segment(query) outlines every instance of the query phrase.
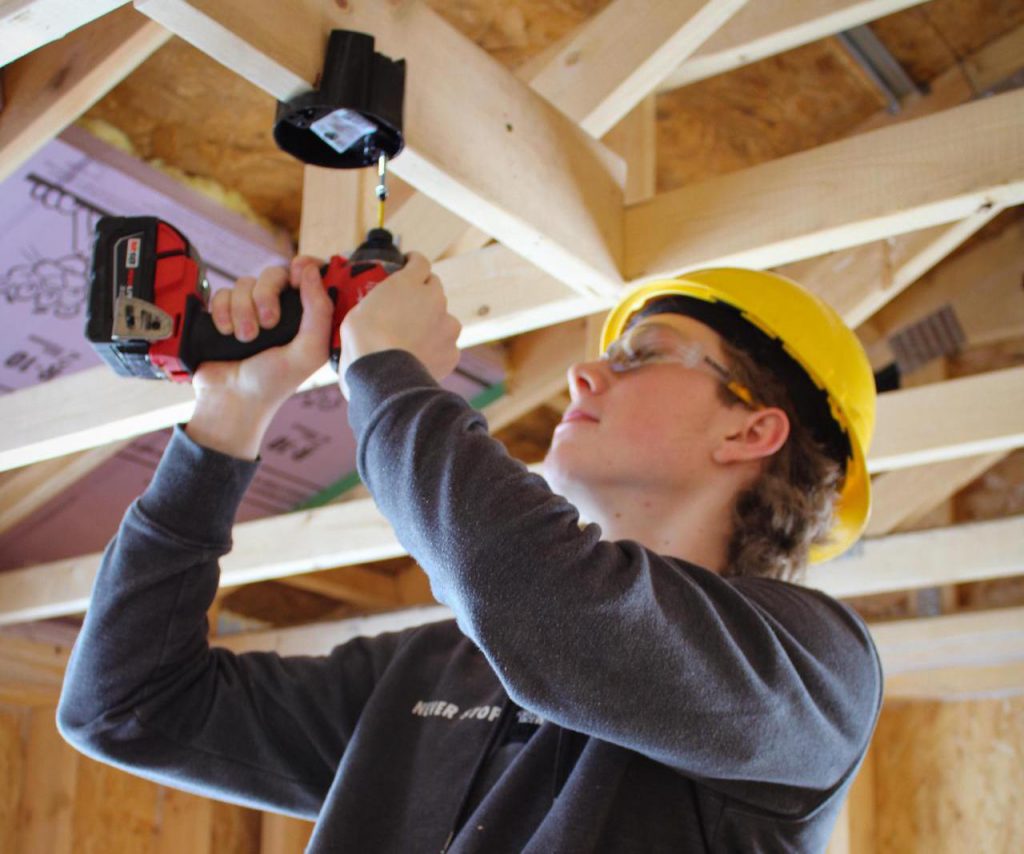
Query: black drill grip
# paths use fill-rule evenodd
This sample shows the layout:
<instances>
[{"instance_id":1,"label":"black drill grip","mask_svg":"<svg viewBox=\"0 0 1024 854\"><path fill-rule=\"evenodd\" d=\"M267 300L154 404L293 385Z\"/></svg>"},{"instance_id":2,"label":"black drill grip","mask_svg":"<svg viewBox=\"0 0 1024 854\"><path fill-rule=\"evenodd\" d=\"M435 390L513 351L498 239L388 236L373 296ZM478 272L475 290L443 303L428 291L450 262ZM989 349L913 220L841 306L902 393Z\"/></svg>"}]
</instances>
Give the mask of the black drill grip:
<instances>
[{"instance_id":1,"label":"black drill grip","mask_svg":"<svg viewBox=\"0 0 1024 854\"><path fill-rule=\"evenodd\" d=\"M248 342L241 342L233 335L223 335L215 327L212 317L197 297L190 295L186 306L180 351L180 360L192 375L206 361L239 361L273 347L288 344L298 332L302 315L301 297L297 290L290 288L281 293L280 300L280 315L278 323L271 329L260 328L257 338ZM333 301L336 297L336 290L332 288L327 290ZM325 362L327 354L325 341Z\"/></svg>"}]
</instances>

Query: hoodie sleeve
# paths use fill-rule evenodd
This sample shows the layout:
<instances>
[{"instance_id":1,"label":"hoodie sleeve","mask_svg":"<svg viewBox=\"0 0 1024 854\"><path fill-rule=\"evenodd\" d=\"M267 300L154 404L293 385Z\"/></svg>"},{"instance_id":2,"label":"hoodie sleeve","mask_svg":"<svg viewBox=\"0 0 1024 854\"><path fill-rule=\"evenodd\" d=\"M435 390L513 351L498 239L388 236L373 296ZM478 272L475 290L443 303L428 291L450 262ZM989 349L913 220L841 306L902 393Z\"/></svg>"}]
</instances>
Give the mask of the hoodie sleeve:
<instances>
[{"instance_id":1,"label":"hoodie sleeve","mask_svg":"<svg viewBox=\"0 0 1024 854\"><path fill-rule=\"evenodd\" d=\"M83 628L71 656L58 709L58 728L69 742L91 756L167 785L248 805L315 819L361 710L398 642L395 634L351 641L324 657L283 657L270 653L236 654L208 647L206 613L219 583L218 558L230 551L230 531L236 510L257 466L198 446L178 427L148 489L128 510L118 533L105 552Z\"/></svg>"},{"instance_id":2,"label":"hoodie sleeve","mask_svg":"<svg viewBox=\"0 0 1024 854\"><path fill-rule=\"evenodd\" d=\"M351 388L350 419L358 437L358 470L404 545L428 573L436 599L452 607L461 630L482 649L513 699L553 722L639 752L659 762L753 800L764 783L803 793L828 793L852 772L868 743L880 703L882 675L867 629L851 612L825 595L783 582L764 579L727 579L687 562L660 556L632 541L604 542L596 525L580 526L577 510L488 436L485 420L458 397L439 388L415 357L398 350L365 356L351 366L346 377Z\"/></svg>"}]
</instances>

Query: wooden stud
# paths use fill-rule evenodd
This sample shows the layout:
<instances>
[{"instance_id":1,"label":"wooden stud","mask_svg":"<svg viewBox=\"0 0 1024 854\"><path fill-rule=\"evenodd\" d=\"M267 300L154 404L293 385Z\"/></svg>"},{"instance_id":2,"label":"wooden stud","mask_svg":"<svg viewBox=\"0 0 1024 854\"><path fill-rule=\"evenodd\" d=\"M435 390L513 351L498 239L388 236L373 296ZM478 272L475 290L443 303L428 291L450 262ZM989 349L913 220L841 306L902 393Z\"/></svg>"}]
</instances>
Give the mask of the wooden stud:
<instances>
[{"instance_id":1,"label":"wooden stud","mask_svg":"<svg viewBox=\"0 0 1024 854\"><path fill-rule=\"evenodd\" d=\"M27 724L28 711L20 707L0 705L0 792L4 795L0 799L0 850L13 852L18 851L19 811L24 785L24 753L22 744L23 738L22 734Z\"/></svg>"},{"instance_id":2,"label":"wooden stud","mask_svg":"<svg viewBox=\"0 0 1024 854\"><path fill-rule=\"evenodd\" d=\"M0 401L0 471L107 444L188 420L194 407L194 395L191 386L167 382L127 381L104 366L89 369L4 396ZM52 418L53 412L61 412L62 418Z\"/></svg>"},{"instance_id":3,"label":"wooden stud","mask_svg":"<svg viewBox=\"0 0 1024 854\"><path fill-rule=\"evenodd\" d=\"M260 854L303 854L309 841L313 827L312 822L264 811L261 816Z\"/></svg>"},{"instance_id":4,"label":"wooden stud","mask_svg":"<svg viewBox=\"0 0 1024 854\"><path fill-rule=\"evenodd\" d=\"M59 695L70 650L53 644L49 644L11 635L4 635L0 640L0 702L26 706L49 706L55 704Z\"/></svg>"},{"instance_id":5,"label":"wooden stud","mask_svg":"<svg viewBox=\"0 0 1024 854\"><path fill-rule=\"evenodd\" d=\"M166 787L159 787L158 793L159 813L159 825L156 837L156 854L220 854L212 851L212 830L213 802L209 799Z\"/></svg>"},{"instance_id":6,"label":"wooden stud","mask_svg":"<svg viewBox=\"0 0 1024 854\"><path fill-rule=\"evenodd\" d=\"M850 327L857 327L895 298L995 217L1001 210L992 206L952 224L944 224L847 249L781 267L776 271L797 281L830 304Z\"/></svg>"},{"instance_id":7,"label":"wooden stud","mask_svg":"<svg viewBox=\"0 0 1024 854\"><path fill-rule=\"evenodd\" d=\"M4 103L0 118L0 181L11 174L39 148L77 118L133 70L169 38L170 32L125 5L55 43L50 44L4 68ZM42 5L73 7L86 4L67 3ZM3 24L5 51L9 25Z\"/></svg>"},{"instance_id":8,"label":"wooden stud","mask_svg":"<svg viewBox=\"0 0 1024 854\"><path fill-rule=\"evenodd\" d=\"M80 763L79 756L60 736L55 725L55 705L35 707L30 714L26 753L24 788L20 811L18 851L22 854L71 854L74 850L72 831L76 785Z\"/></svg>"},{"instance_id":9,"label":"wooden stud","mask_svg":"<svg viewBox=\"0 0 1024 854\"><path fill-rule=\"evenodd\" d=\"M366 170L337 170L306 165L303 174L303 187L299 254L324 259L360 245L371 223L367 218L366 201L372 197Z\"/></svg>"}]
</instances>

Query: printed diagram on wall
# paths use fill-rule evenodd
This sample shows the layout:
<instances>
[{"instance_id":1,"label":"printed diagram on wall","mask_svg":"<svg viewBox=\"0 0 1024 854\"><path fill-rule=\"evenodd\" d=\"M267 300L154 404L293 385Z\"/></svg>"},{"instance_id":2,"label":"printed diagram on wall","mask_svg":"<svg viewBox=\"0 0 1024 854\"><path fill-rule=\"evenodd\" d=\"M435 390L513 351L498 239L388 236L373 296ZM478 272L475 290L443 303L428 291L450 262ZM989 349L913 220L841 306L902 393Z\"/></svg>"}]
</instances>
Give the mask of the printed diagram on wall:
<instances>
[{"instance_id":1,"label":"printed diagram on wall","mask_svg":"<svg viewBox=\"0 0 1024 854\"><path fill-rule=\"evenodd\" d=\"M281 240L193 193L152 169L72 128L61 138L51 142L0 185L0 379L0 394L13 391L100 363L83 336L89 268L95 224L101 215L157 215L178 226L195 244L206 263L211 286L216 289L270 265L281 263L287 251Z\"/></svg>"},{"instance_id":2,"label":"printed diagram on wall","mask_svg":"<svg viewBox=\"0 0 1024 854\"><path fill-rule=\"evenodd\" d=\"M89 267L96 221L104 214L158 216L180 229L195 245L203 259L212 290L229 285L237 278L285 261L291 248L286 242L74 127L70 128L0 185L0 395L87 369L107 370L84 337ZM345 401L335 385L295 395L277 414L261 450L262 463L239 512L239 522L288 511L328 489L352 482L356 442L348 427ZM163 431L138 438L48 504L0 536L0 568L29 565L102 549L114 532L125 509L150 480L171 432ZM457 372L444 385L469 399L502 381L504 373L501 361L488 347L465 352ZM125 378L124 383L149 381Z\"/></svg>"}]
</instances>

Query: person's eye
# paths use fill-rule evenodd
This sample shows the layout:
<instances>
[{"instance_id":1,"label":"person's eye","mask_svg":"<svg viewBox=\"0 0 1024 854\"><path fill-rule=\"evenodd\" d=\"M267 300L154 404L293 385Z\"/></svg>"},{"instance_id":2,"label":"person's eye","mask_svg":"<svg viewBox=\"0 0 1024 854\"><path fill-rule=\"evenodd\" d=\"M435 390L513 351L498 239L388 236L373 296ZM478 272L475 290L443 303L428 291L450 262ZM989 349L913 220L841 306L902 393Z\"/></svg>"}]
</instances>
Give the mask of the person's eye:
<instances>
[{"instance_id":1,"label":"person's eye","mask_svg":"<svg viewBox=\"0 0 1024 854\"><path fill-rule=\"evenodd\" d=\"M663 354L655 347L648 345L642 345L630 353L630 360L636 364L646 364L657 360L663 357Z\"/></svg>"}]
</instances>

